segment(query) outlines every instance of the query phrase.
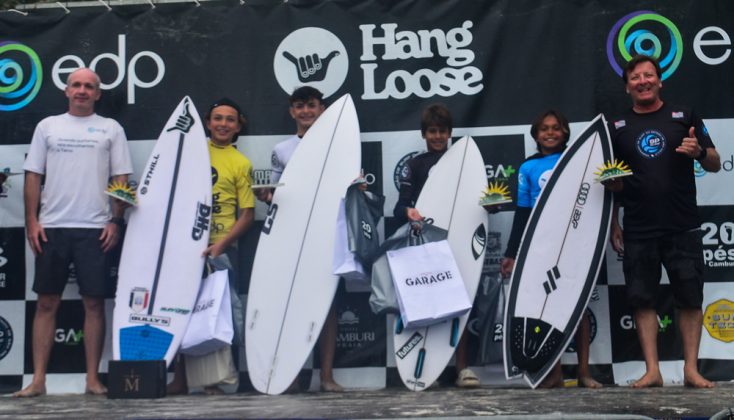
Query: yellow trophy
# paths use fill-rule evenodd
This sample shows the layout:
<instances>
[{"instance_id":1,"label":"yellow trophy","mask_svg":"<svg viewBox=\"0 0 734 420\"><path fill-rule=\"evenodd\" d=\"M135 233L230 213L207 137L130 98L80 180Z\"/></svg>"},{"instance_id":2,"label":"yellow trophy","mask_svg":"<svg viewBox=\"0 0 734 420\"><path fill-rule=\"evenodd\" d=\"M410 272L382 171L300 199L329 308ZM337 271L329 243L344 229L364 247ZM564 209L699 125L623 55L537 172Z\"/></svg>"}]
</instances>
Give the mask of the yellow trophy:
<instances>
[{"instance_id":1,"label":"yellow trophy","mask_svg":"<svg viewBox=\"0 0 734 420\"><path fill-rule=\"evenodd\" d=\"M602 182L611 180L632 175L633 174L628 165L622 161L617 161L616 159L613 161L608 161L600 167L599 167L597 172L593 173L598 176L595 181L598 182Z\"/></svg>"},{"instance_id":2,"label":"yellow trophy","mask_svg":"<svg viewBox=\"0 0 734 420\"><path fill-rule=\"evenodd\" d=\"M483 207L487 210L498 209L498 207L504 204L511 203L512 199L510 195L509 188L506 184L499 182L490 182L489 186L484 190L479 202L479 205Z\"/></svg>"},{"instance_id":3,"label":"yellow trophy","mask_svg":"<svg viewBox=\"0 0 734 420\"><path fill-rule=\"evenodd\" d=\"M104 191L104 193L118 200L120 200L134 207L137 204L136 199L136 194L134 190L128 183L113 181L108 186L107 190Z\"/></svg>"}]
</instances>

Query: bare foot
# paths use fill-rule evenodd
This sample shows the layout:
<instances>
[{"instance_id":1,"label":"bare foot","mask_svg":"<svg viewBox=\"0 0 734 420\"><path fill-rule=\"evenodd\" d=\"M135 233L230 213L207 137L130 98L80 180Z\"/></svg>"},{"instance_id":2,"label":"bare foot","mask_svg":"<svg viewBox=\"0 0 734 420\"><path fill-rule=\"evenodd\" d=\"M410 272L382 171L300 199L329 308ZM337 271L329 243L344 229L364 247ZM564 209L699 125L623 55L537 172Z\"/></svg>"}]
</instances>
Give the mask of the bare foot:
<instances>
[{"instance_id":1,"label":"bare foot","mask_svg":"<svg viewBox=\"0 0 734 420\"><path fill-rule=\"evenodd\" d=\"M538 386L538 388L546 389L557 388L563 388L564 386L563 376L561 370L553 369L546 377Z\"/></svg>"},{"instance_id":2,"label":"bare foot","mask_svg":"<svg viewBox=\"0 0 734 420\"><path fill-rule=\"evenodd\" d=\"M702 376L696 371L688 373L684 373L684 382L685 386L689 387L698 388L714 388L716 384L706 379Z\"/></svg>"},{"instance_id":3,"label":"bare foot","mask_svg":"<svg viewBox=\"0 0 734 420\"><path fill-rule=\"evenodd\" d=\"M661 373L657 371L655 372L646 372L645 375L630 385L631 388L638 388L659 387L663 387L663 379Z\"/></svg>"},{"instance_id":4,"label":"bare foot","mask_svg":"<svg viewBox=\"0 0 734 420\"><path fill-rule=\"evenodd\" d=\"M94 395L103 395L107 394L107 389L102 383L98 382L90 383L88 382L85 390L85 394Z\"/></svg>"},{"instance_id":5,"label":"bare foot","mask_svg":"<svg viewBox=\"0 0 734 420\"><path fill-rule=\"evenodd\" d=\"M320 388L322 392L343 392L344 388L333 380L329 380L325 381L321 381L321 383Z\"/></svg>"},{"instance_id":6,"label":"bare foot","mask_svg":"<svg viewBox=\"0 0 734 420\"><path fill-rule=\"evenodd\" d=\"M45 385L36 385L32 383L25 388L17 392L13 393L13 397L18 398L31 398L46 395L46 389Z\"/></svg>"},{"instance_id":7,"label":"bare foot","mask_svg":"<svg viewBox=\"0 0 734 420\"><path fill-rule=\"evenodd\" d=\"M595 380L590 376L579 376L578 381L578 387L585 388L591 388L596 389L601 388L604 386L602 384Z\"/></svg>"},{"instance_id":8,"label":"bare foot","mask_svg":"<svg viewBox=\"0 0 734 420\"><path fill-rule=\"evenodd\" d=\"M211 386L208 386L204 388L204 393L207 395L224 395L225 393L222 389L215 385Z\"/></svg>"}]
</instances>

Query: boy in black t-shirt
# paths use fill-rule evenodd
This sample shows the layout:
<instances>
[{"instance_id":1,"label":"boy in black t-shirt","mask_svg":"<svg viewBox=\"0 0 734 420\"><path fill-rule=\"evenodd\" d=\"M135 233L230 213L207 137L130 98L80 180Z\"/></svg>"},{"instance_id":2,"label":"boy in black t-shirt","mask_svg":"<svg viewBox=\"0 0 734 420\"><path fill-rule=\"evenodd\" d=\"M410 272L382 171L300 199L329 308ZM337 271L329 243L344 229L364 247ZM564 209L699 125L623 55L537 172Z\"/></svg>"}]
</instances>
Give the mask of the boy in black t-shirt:
<instances>
[{"instance_id":1,"label":"boy in black t-shirt","mask_svg":"<svg viewBox=\"0 0 734 420\"><path fill-rule=\"evenodd\" d=\"M453 126L451 114L444 104L433 104L424 109L421 116L421 133L426 143L427 151L412 158L404 167L399 179L400 187L398 200L394 208L394 217L402 224L408 222L419 222L424 218L414 206L429 175L430 170L440 159L447 150ZM455 367L457 374L456 386L463 388L474 388L480 385L479 379L473 371L468 368L466 358L467 340L468 338L465 329L456 347Z\"/></svg>"}]
</instances>

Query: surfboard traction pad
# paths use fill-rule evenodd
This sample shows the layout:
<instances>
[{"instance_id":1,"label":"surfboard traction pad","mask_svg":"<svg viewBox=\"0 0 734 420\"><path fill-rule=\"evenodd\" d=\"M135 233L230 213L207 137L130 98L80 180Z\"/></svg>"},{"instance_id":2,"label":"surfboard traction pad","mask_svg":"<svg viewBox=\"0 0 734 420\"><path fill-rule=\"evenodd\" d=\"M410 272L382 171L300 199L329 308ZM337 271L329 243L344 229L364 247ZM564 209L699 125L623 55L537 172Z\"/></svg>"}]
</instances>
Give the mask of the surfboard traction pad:
<instances>
[{"instance_id":1,"label":"surfboard traction pad","mask_svg":"<svg viewBox=\"0 0 734 420\"><path fill-rule=\"evenodd\" d=\"M539 319L513 317L510 322L511 360L510 370L513 375L519 375L523 374L535 383L541 379L543 367L552 361L558 348L563 342L564 334L550 324Z\"/></svg>"},{"instance_id":2,"label":"surfboard traction pad","mask_svg":"<svg viewBox=\"0 0 734 420\"><path fill-rule=\"evenodd\" d=\"M120 356L121 360L157 360L164 359L169 347L173 339L172 333L147 325L133 326L120 329Z\"/></svg>"}]
</instances>

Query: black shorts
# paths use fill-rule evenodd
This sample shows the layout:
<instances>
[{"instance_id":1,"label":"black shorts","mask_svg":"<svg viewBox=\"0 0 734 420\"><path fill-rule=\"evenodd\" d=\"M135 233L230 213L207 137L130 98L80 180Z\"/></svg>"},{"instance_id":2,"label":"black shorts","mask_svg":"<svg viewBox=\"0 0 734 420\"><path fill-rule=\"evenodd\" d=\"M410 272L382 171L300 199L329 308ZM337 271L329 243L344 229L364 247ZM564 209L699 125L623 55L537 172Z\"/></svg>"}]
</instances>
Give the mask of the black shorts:
<instances>
[{"instance_id":1,"label":"black shorts","mask_svg":"<svg viewBox=\"0 0 734 420\"><path fill-rule=\"evenodd\" d=\"M66 285L70 275L69 265L73 263L80 294L84 296L97 297L110 297L114 295L114 286L111 275L110 254L102 251L100 237L103 229L77 228L46 228L45 232L48 242L41 242L42 253L36 256L35 263L35 274L33 291L40 294L50 294L61 295Z\"/></svg>"},{"instance_id":2,"label":"black shorts","mask_svg":"<svg viewBox=\"0 0 734 420\"><path fill-rule=\"evenodd\" d=\"M676 307L686 309L700 309L703 301L703 271L704 267L701 230L693 230L651 239L637 240L624 239L624 251L623 268L629 305L636 309L650 309L655 308L661 274L661 266L665 267L671 286Z\"/></svg>"}]
</instances>

